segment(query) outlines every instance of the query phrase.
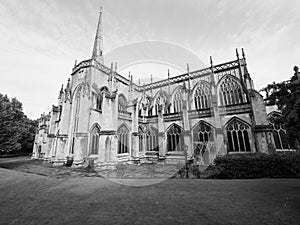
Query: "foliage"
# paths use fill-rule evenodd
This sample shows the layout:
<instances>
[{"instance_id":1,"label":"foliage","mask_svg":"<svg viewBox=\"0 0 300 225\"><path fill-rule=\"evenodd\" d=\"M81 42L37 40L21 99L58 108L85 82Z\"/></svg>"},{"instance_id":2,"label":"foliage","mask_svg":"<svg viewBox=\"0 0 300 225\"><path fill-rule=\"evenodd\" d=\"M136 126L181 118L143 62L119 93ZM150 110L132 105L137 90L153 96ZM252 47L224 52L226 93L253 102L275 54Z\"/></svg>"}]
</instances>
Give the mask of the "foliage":
<instances>
[{"instance_id":1,"label":"foliage","mask_svg":"<svg viewBox=\"0 0 300 225\"><path fill-rule=\"evenodd\" d=\"M22 151L28 152L32 150L35 133L35 129L37 122L29 119L24 114L22 110L22 103L15 98L9 99L7 95L0 94L0 154L18 153Z\"/></svg>"},{"instance_id":2,"label":"foliage","mask_svg":"<svg viewBox=\"0 0 300 225\"><path fill-rule=\"evenodd\" d=\"M200 174L201 174L199 165L194 164L193 161L188 161L188 163L184 165L180 164L177 164L177 173L172 176L172 178L200 178Z\"/></svg>"},{"instance_id":3,"label":"foliage","mask_svg":"<svg viewBox=\"0 0 300 225\"><path fill-rule=\"evenodd\" d=\"M269 155L258 153L251 153L249 154L239 154L229 155L218 157L214 160L214 164L209 166L202 175L203 178L224 179L233 179L256 178L295 178L300 177L300 154L286 153L280 153Z\"/></svg>"},{"instance_id":4,"label":"foliage","mask_svg":"<svg viewBox=\"0 0 300 225\"><path fill-rule=\"evenodd\" d=\"M279 83L275 83L270 84L266 87L261 90L266 92L266 105L277 105L278 109L281 110L283 116L282 117L281 121L284 125L287 131L287 135L289 139L289 142L296 146L300 144L300 75L297 65L294 68L295 74L287 81Z\"/></svg>"}]
</instances>

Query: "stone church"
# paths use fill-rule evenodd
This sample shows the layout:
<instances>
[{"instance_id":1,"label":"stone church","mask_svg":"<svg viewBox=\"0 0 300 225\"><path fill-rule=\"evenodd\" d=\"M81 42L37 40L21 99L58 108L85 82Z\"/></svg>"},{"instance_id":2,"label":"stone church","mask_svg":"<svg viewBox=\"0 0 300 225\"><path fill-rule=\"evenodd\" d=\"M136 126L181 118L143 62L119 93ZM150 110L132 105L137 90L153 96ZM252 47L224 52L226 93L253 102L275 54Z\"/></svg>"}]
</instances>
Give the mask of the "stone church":
<instances>
[{"instance_id":1,"label":"stone church","mask_svg":"<svg viewBox=\"0 0 300 225\"><path fill-rule=\"evenodd\" d=\"M183 160L194 158L197 152L201 161L205 166L212 162L217 155L236 154L251 152L261 152L266 153L275 148L274 130L267 117L266 107L262 96L254 89L253 82L247 68L247 64L243 48L240 54L236 49L236 58L230 61L215 65L211 58L209 67L190 72L188 65L186 73L163 80L142 85L138 85L133 82L132 77L126 78L117 72L117 63L111 63L110 68L104 65L103 51L102 10L99 17L92 55L91 59L85 60L74 66L65 87L61 87L57 105L52 107L51 111L48 115L43 114L39 120L39 127L36 135L33 152L33 158L43 158L57 165L64 164L68 157L73 157L73 164L80 165L89 160L94 160L96 165L111 165L122 162L137 162L156 161L168 163L177 163Z\"/></svg>"}]
</instances>

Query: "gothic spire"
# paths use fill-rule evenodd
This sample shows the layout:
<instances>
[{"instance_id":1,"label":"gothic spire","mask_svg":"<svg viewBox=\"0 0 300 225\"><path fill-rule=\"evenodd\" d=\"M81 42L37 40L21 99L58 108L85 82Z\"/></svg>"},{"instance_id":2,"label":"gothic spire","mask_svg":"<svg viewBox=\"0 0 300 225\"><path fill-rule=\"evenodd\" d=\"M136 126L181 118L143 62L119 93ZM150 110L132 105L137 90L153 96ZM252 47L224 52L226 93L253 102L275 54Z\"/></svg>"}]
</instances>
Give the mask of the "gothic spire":
<instances>
[{"instance_id":1,"label":"gothic spire","mask_svg":"<svg viewBox=\"0 0 300 225\"><path fill-rule=\"evenodd\" d=\"M104 63L103 56L103 38L102 21L102 5L100 9L99 17L96 34L94 42L93 52L92 55L92 59L94 59L99 62L103 64Z\"/></svg>"}]
</instances>

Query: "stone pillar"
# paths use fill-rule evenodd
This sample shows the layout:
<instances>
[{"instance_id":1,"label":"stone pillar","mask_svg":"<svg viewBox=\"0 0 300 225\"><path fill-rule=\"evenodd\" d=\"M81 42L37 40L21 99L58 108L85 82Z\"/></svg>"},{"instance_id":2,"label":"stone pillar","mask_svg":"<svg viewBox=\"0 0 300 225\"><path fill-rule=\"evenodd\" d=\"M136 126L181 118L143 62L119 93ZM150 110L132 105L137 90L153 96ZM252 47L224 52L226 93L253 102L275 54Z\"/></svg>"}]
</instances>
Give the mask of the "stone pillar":
<instances>
[{"instance_id":1,"label":"stone pillar","mask_svg":"<svg viewBox=\"0 0 300 225\"><path fill-rule=\"evenodd\" d=\"M166 139L165 132L163 131L165 131L163 119L163 106L161 105L159 105L158 110L158 136L159 154L159 158L165 158L166 154L167 151L166 146L164 143Z\"/></svg>"},{"instance_id":2,"label":"stone pillar","mask_svg":"<svg viewBox=\"0 0 300 225\"><path fill-rule=\"evenodd\" d=\"M159 132L158 135L159 152L159 158L163 158L162 159L166 157L167 150L166 141L166 136L164 132Z\"/></svg>"},{"instance_id":3,"label":"stone pillar","mask_svg":"<svg viewBox=\"0 0 300 225\"><path fill-rule=\"evenodd\" d=\"M52 155L51 155L55 163L66 162L66 158L69 154L68 143L68 134L70 127L71 107L69 100L66 101L62 103L61 110L60 121L58 125L58 131L56 139L53 144L52 147Z\"/></svg>"},{"instance_id":4,"label":"stone pillar","mask_svg":"<svg viewBox=\"0 0 300 225\"><path fill-rule=\"evenodd\" d=\"M183 100L183 111L182 113L183 133L182 133L184 141L184 145L186 145L188 146L187 155L188 158L192 156L193 154L192 140L191 137L190 125L188 113L188 107L187 100ZM185 146L182 147L185 148Z\"/></svg>"},{"instance_id":5,"label":"stone pillar","mask_svg":"<svg viewBox=\"0 0 300 225\"><path fill-rule=\"evenodd\" d=\"M131 150L132 152L131 157L133 160L137 160L139 157L139 137L137 132L132 132L131 135Z\"/></svg>"},{"instance_id":6,"label":"stone pillar","mask_svg":"<svg viewBox=\"0 0 300 225\"><path fill-rule=\"evenodd\" d=\"M84 152L87 151L88 139L88 134L86 133L76 133L76 135L74 139L74 148L73 165L75 166L79 165L79 166L83 164L84 160Z\"/></svg>"},{"instance_id":7,"label":"stone pillar","mask_svg":"<svg viewBox=\"0 0 300 225\"><path fill-rule=\"evenodd\" d=\"M224 143L224 134L223 127L224 125L222 121L218 104L218 90L215 82L214 73L214 67L212 61L212 57L211 60L211 92L212 96L211 101L211 117L213 118L215 127L214 146L215 149L214 152L210 152L210 161L212 162L217 155L223 155L227 154L227 150L226 147L227 147Z\"/></svg>"},{"instance_id":8,"label":"stone pillar","mask_svg":"<svg viewBox=\"0 0 300 225\"><path fill-rule=\"evenodd\" d=\"M273 141L272 134L272 130L267 120L267 116L265 104L263 98L257 91L251 89L250 94L250 100L252 108L253 116L252 115L253 131L256 150L256 151L264 153L268 153L273 151L275 145Z\"/></svg>"},{"instance_id":9,"label":"stone pillar","mask_svg":"<svg viewBox=\"0 0 300 225\"><path fill-rule=\"evenodd\" d=\"M117 150L118 152L118 139L117 135L114 135L111 140L111 159L112 163L118 163Z\"/></svg>"},{"instance_id":10,"label":"stone pillar","mask_svg":"<svg viewBox=\"0 0 300 225\"><path fill-rule=\"evenodd\" d=\"M99 138L99 145L98 160L97 159L98 165L101 165L106 164L106 145L105 147L107 137L109 136L106 135L100 135Z\"/></svg>"}]
</instances>

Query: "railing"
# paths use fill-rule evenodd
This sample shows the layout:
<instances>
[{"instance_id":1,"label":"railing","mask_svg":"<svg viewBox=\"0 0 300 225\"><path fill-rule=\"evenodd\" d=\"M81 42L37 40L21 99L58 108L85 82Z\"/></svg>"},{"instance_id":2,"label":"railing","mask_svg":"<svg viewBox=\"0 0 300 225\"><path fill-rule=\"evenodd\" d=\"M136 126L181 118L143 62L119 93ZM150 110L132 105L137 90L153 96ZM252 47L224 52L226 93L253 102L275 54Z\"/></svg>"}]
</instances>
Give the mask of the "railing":
<instances>
[{"instance_id":1,"label":"railing","mask_svg":"<svg viewBox=\"0 0 300 225\"><path fill-rule=\"evenodd\" d=\"M190 79L192 80L197 78L209 76L212 74L212 67L202 69L198 70L188 73L185 73L171 78L159 81L144 85L140 86L137 85L133 83L133 89L140 92L144 90L146 91L151 89L155 89L161 87L166 86L170 84L178 83ZM90 59L81 62L72 69L72 74L73 74L77 71L82 68L87 68L85 67L93 66L107 74L111 73L111 69L100 63L95 60ZM232 61L216 65L213 66L213 69L214 73L221 73L228 70L232 70L238 68L239 66L239 61L237 60L233 60L235 61ZM130 81L121 75L116 72L114 72L115 74L115 78L126 85L130 85ZM242 63L245 61L241 60L240 62Z\"/></svg>"},{"instance_id":2,"label":"railing","mask_svg":"<svg viewBox=\"0 0 300 225\"><path fill-rule=\"evenodd\" d=\"M139 123L144 123L142 122L149 123L153 123L157 122L158 118L158 115L153 115L155 116L139 116L138 119Z\"/></svg>"},{"instance_id":3,"label":"railing","mask_svg":"<svg viewBox=\"0 0 300 225\"><path fill-rule=\"evenodd\" d=\"M198 118L206 117L210 117L211 115L211 109L209 108L207 109L191 110L187 113L189 113L189 119Z\"/></svg>"},{"instance_id":4,"label":"railing","mask_svg":"<svg viewBox=\"0 0 300 225\"><path fill-rule=\"evenodd\" d=\"M225 106L220 106L219 109L220 115L227 115L243 113L251 112L252 110L251 104L249 103L242 103L238 104Z\"/></svg>"},{"instance_id":5,"label":"railing","mask_svg":"<svg viewBox=\"0 0 300 225\"><path fill-rule=\"evenodd\" d=\"M221 72L225 70L229 70L235 68L239 66L239 64L238 60L233 60L235 61L232 61L216 65L212 68L214 68L214 72L216 73Z\"/></svg>"},{"instance_id":6,"label":"railing","mask_svg":"<svg viewBox=\"0 0 300 225\"><path fill-rule=\"evenodd\" d=\"M72 74L73 74L77 71L82 68L84 68L88 67L92 65L92 61L90 58L89 60L85 60L81 62L72 69Z\"/></svg>"},{"instance_id":7,"label":"railing","mask_svg":"<svg viewBox=\"0 0 300 225\"><path fill-rule=\"evenodd\" d=\"M118 111L119 114L131 117L131 114L133 113L121 110Z\"/></svg>"},{"instance_id":8,"label":"railing","mask_svg":"<svg viewBox=\"0 0 300 225\"><path fill-rule=\"evenodd\" d=\"M180 113L173 113L167 114L163 114L163 120L165 121L169 121L182 120L182 112L178 112Z\"/></svg>"}]
</instances>

